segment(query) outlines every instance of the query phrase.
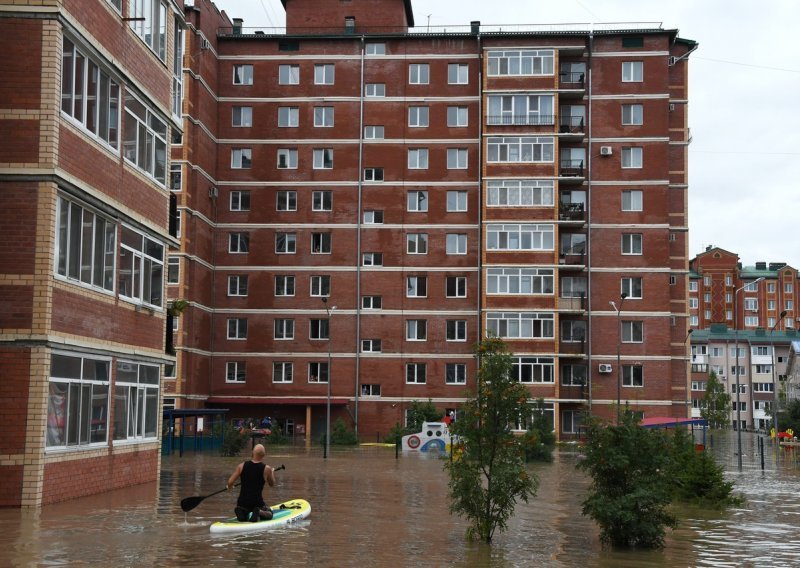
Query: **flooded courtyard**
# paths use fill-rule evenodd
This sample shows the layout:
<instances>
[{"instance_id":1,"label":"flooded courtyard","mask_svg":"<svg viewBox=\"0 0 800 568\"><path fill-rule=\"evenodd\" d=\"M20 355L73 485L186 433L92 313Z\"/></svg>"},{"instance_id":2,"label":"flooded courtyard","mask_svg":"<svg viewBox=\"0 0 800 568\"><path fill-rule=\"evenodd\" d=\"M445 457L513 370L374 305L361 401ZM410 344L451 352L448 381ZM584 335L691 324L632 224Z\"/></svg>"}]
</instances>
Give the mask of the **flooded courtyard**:
<instances>
[{"instance_id":1,"label":"flooded courtyard","mask_svg":"<svg viewBox=\"0 0 800 568\"><path fill-rule=\"evenodd\" d=\"M396 457L393 448L369 447L336 450L324 461L320 448L268 447L268 464L287 466L278 474L278 485L265 493L270 504L301 497L312 503L311 517L290 528L240 535L211 535L208 528L211 522L230 516L237 492L223 493L209 498L189 513L182 513L179 500L190 495L206 495L222 488L239 459L204 454L164 457L160 482L44 507L41 511L0 510L0 565L21 566L89 565L94 566L259 565L304 566L739 566L797 566L800 562L798 527L800 519L800 465L794 452L782 450L779 456L767 442L765 449L765 471L761 470L755 435L744 433L743 470L740 474L734 454L736 433L722 433L709 444L747 502L743 507L722 512L679 508L680 526L668 536L665 550L617 552L601 548L595 524L579 512L589 479L574 469L580 456L569 449L558 450L554 463L528 466L540 477L539 495L528 504L519 504L506 532L496 535L492 547L464 540L465 521L448 513L447 480L440 458L416 455Z\"/></svg>"}]
</instances>

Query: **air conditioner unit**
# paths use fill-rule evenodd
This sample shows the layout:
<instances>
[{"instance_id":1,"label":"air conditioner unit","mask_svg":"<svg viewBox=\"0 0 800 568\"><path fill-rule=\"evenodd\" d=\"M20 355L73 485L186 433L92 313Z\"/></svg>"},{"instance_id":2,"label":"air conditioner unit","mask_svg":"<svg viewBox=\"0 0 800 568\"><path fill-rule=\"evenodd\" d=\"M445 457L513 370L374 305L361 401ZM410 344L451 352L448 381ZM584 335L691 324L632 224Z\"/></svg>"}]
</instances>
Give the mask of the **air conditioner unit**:
<instances>
[{"instance_id":1,"label":"air conditioner unit","mask_svg":"<svg viewBox=\"0 0 800 568\"><path fill-rule=\"evenodd\" d=\"M678 61L678 57L676 56L670 56L669 59L668 65L671 66L675 65L677 62Z\"/></svg>"},{"instance_id":2,"label":"air conditioner unit","mask_svg":"<svg viewBox=\"0 0 800 568\"><path fill-rule=\"evenodd\" d=\"M211 46L209 39L203 38L201 42L201 49L204 50L208 50Z\"/></svg>"},{"instance_id":3,"label":"air conditioner unit","mask_svg":"<svg viewBox=\"0 0 800 568\"><path fill-rule=\"evenodd\" d=\"M613 154L613 150L611 146L601 146L600 149L600 155L603 156L610 156Z\"/></svg>"},{"instance_id":4,"label":"air conditioner unit","mask_svg":"<svg viewBox=\"0 0 800 568\"><path fill-rule=\"evenodd\" d=\"M604 374L608 374L612 372L612 365L610 364L599 364L599 373Z\"/></svg>"},{"instance_id":5,"label":"air conditioner unit","mask_svg":"<svg viewBox=\"0 0 800 568\"><path fill-rule=\"evenodd\" d=\"M675 111L676 107L675 103L670 103L669 106L669 111Z\"/></svg>"}]
</instances>

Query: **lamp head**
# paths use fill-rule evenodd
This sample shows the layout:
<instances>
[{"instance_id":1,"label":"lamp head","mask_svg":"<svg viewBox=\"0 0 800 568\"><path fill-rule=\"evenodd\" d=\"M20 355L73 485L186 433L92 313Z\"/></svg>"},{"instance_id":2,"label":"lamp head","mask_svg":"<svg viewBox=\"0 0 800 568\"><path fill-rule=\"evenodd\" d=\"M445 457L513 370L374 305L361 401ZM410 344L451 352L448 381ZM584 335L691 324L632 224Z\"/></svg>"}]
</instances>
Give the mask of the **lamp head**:
<instances>
[{"instance_id":1,"label":"lamp head","mask_svg":"<svg viewBox=\"0 0 800 568\"><path fill-rule=\"evenodd\" d=\"M783 310L780 314L779 319L783 319L787 314L788 313L787 310Z\"/></svg>"},{"instance_id":2,"label":"lamp head","mask_svg":"<svg viewBox=\"0 0 800 568\"><path fill-rule=\"evenodd\" d=\"M626 299L628 296L627 292L622 292L620 297L621 297L622 300Z\"/></svg>"},{"instance_id":3,"label":"lamp head","mask_svg":"<svg viewBox=\"0 0 800 568\"><path fill-rule=\"evenodd\" d=\"M613 310L617 310L617 307L614 301L609 301L609 304L615 309Z\"/></svg>"}]
</instances>

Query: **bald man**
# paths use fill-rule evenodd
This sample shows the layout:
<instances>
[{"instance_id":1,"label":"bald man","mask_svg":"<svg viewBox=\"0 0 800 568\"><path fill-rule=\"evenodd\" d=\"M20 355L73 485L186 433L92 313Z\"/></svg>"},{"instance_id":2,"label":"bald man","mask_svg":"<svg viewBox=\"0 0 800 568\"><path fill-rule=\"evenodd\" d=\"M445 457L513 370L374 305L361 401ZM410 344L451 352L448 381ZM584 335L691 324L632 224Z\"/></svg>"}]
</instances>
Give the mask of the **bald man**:
<instances>
[{"instance_id":1,"label":"bald man","mask_svg":"<svg viewBox=\"0 0 800 568\"><path fill-rule=\"evenodd\" d=\"M237 519L241 522L247 521L256 522L260 520L268 520L272 518L272 511L265 504L262 493L266 481L272 488L275 483L274 469L263 463L266 451L263 445L258 444L253 448L251 460L240 463L230 477L227 484L228 490L232 488L237 479L241 479L240 492L235 509Z\"/></svg>"}]
</instances>

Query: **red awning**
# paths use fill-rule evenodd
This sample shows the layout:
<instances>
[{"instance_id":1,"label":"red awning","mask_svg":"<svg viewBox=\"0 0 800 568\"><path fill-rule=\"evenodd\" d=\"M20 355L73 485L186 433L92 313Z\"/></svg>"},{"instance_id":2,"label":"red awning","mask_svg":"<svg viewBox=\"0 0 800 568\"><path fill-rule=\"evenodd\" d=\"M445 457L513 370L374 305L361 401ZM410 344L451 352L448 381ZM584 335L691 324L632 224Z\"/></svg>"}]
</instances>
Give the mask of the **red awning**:
<instances>
[{"instance_id":1,"label":"red awning","mask_svg":"<svg viewBox=\"0 0 800 568\"><path fill-rule=\"evenodd\" d=\"M206 400L206 403L213 404L238 405L323 405L327 403L327 397L248 397L211 397ZM332 405L345 405L349 402L349 398L337 397L332 397L330 400Z\"/></svg>"}]
</instances>

